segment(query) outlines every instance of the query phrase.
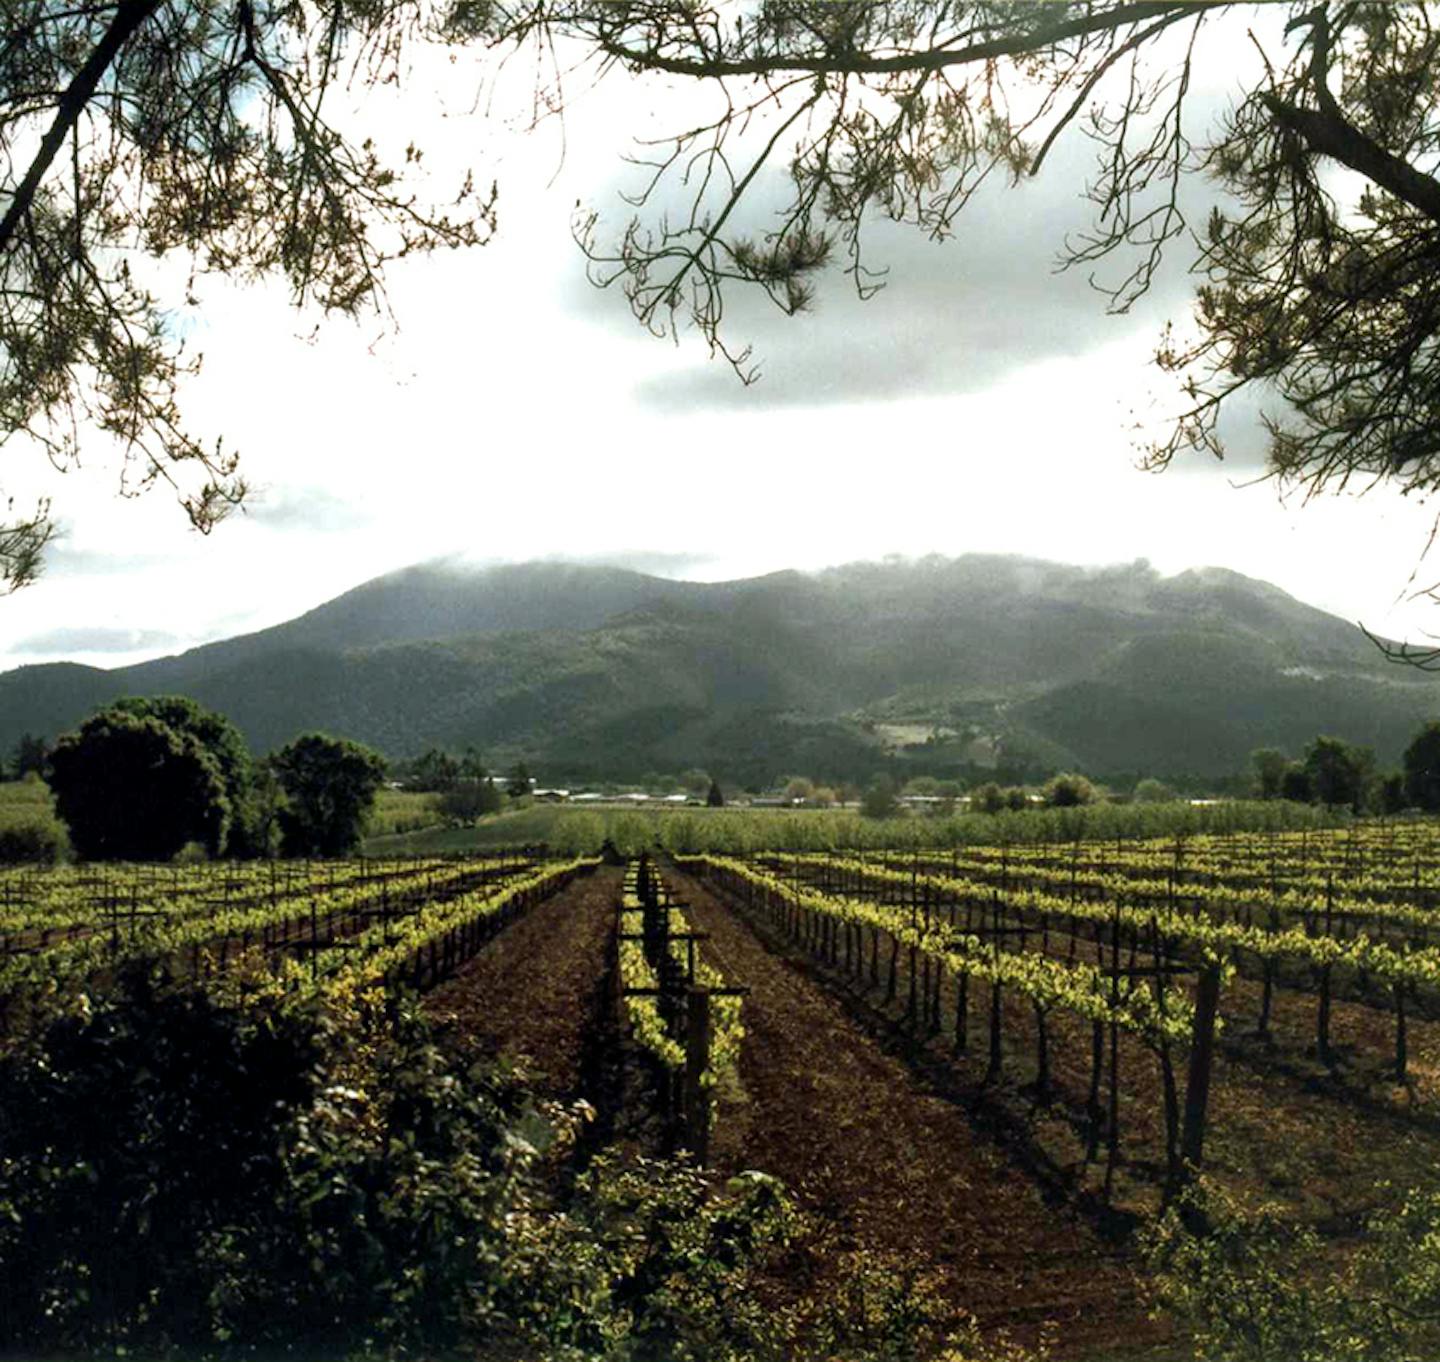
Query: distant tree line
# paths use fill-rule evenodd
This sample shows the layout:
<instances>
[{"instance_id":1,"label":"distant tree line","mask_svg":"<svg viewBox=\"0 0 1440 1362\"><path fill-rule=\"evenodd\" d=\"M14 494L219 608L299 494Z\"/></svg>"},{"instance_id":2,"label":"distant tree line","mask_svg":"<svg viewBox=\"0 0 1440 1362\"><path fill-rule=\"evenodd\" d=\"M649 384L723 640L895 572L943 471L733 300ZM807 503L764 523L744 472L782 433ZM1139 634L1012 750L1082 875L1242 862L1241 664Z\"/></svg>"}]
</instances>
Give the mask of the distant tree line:
<instances>
[{"instance_id":1,"label":"distant tree line","mask_svg":"<svg viewBox=\"0 0 1440 1362\"><path fill-rule=\"evenodd\" d=\"M438 811L444 816L463 823L472 823L480 817L498 812L504 806L504 795L475 749L469 746L458 757L442 749L432 747L414 760L397 766L395 773L407 790L436 795ZM506 785L506 793L513 793L522 785L521 793L530 794L529 770L520 762L512 771Z\"/></svg>"},{"instance_id":2,"label":"distant tree line","mask_svg":"<svg viewBox=\"0 0 1440 1362\"><path fill-rule=\"evenodd\" d=\"M90 860L164 860L193 844L212 857L254 858L275 855L342 855L356 847L387 771L382 756L359 743L318 733L304 734L274 753L255 760L231 721L183 696L127 697L100 710L50 746L43 737L25 733L0 768L0 777L44 778L77 856ZM1440 810L1440 724L1425 723L1405 750L1399 770L1380 770L1371 750L1325 734L1314 739L1297 759L1268 746L1252 753L1248 783L1258 797L1370 813ZM534 781L524 760L502 774L490 772L473 746L456 754L434 747L395 768L406 790L431 795L439 815L468 824L532 793ZM784 802L813 809L857 802L866 819L890 819L907 800L939 815L952 815L966 788L960 781L920 775L902 786L884 770L867 785L821 784L803 775L786 776L778 787ZM1037 787L987 780L969 789L970 812L993 814L1042 806L1064 810L1110 799L1108 790L1080 773L1061 771ZM655 785L682 781L686 790L714 808L727 803L719 781L704 771L692 770L677 778L655 777ZM1127 798L1134 803L1157 803L1177 798L1175 789L1154 778L1140 778Z\"/></svg>"},{"instance_id":3,"label":"distant tree line","mask_svg":"<svg viewBox=\"0 0 1440 1362\"><path fill-rule=\"evenodd\" d=\"M1372 750L1331 736L1318 736L1308 746L1297 760L1274 748L1260 748L1251 755L1253 790L1261 799L1285 799L1295 802L1347 808L1356 813L1394 813L1410 807L1432 812L1440 809L1440 722L1430 721L1416 735L1404 752L1401 770L1379 770Z\"/></svg>"},{"instance_id":4,"label":"distant tree line","mask_svg":"<svg viewBox=\"0 0 1440 1362\"><path fill-rule=\"evenodd\" d=\"M241 735L228 719L183 696L125 697L95 713L46 752L27 736L17 754L17 769L38 770L50 786L59 818L66 824L75 853L85 860L168 860L193 843L211 857L254 858L277 854L334 856L353 851L386 773L382 756L357 742L320 733L306 733L260 760L253 759Z\"/></svg>"}]
</instances>

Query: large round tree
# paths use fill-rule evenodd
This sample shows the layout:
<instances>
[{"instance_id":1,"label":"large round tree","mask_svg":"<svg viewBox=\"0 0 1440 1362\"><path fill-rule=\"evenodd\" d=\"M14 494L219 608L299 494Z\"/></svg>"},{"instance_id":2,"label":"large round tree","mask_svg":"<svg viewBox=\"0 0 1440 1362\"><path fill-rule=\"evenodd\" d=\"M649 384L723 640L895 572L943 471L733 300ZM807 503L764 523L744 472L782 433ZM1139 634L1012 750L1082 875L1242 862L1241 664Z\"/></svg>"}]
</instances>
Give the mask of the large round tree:
<instances>
[{"instance_id":1,"label":"large round tree","mask_svg":"<svg viewBox=\"0 0 1440 1362\"><path fill-rule=\"evenodd\" d=\"M190 842L201 842L215 855L224 847L231 807L221 769L213 754L192 734L172 727L157 718L113 706L92 716L75 732L62 736L50 758L49 782L55 794L58 814L68 825L73 846L82 858L92 860L166 860Z\"/></svg>"},{"instance_id":2,"label":"large round tree","mask_svg":"<svg viewBox=\"0 0 1440 1362\"><path fill-rule=\"evenodd\" d=\"M185 696L163 695L143 697L128 697L116 702L115 708L143 717L154 718L177 732L189 735L212 756L222 779L229 810L223 844L206 844L212 855L224 854L235 859L269 855L272 849L266 823L264 792L257 789L251 753L245 740L231 720Z\"/></svg>"},{"instance_id":3,"label":"large round tree","mask_svg":"<svg viewBox=\"0 0 1440 1362\"><path fill-rule=\"evenodd\" d=\"M164 695L141 697L126 697L116 702L114 708L144 718L153 718L178 732L188 734L210 753L216 763L232 806L237 807L246 796L252 777L251 755L244 739L233 723L222 714L205 708L187 696Z\"/></svg>"},{"instance_id":4,"label":"large round tree","mask_svg":"<svg viewBox=\"0 0 1440 1362\"><path fill-rule=\"evenodd\" d=\"M279 813L285 853L292 855L340 856L349 852L358 844L365 817L384 778L385 762L375 751L349 740L313 733L302 735L270 758L270 764L285 793L287 804Z\"/></svg>"}]
</instances>

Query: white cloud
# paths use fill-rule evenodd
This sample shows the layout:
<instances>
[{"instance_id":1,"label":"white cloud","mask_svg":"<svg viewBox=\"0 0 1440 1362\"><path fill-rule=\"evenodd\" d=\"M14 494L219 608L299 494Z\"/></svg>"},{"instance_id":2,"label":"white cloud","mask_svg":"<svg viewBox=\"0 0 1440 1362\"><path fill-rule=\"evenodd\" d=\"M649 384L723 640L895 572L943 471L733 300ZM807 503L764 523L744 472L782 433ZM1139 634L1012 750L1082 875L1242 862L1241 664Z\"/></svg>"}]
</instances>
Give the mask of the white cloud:
<instances>
[{"instance_id":1,"label":"white cloud","mask_svg":"<svg viewBox=\"0 0 1440 1362\"><path fill-rule=\"evenodd\" d=\"M150 634L184 646L280 622L384 571L450 553L491 560L559 556L625 562L709 579L900 553L1016 552L1092 564L1147 557L1167 572L1213 562L1274 581L1297 596L1392 632L1425 627L1426 609L1392 610L1423 546L1430 514L1389 495L1284 507L1269 487L1233 488L1256 465L1187 462L1156 478L1137 472L1125 427L1151 387L1155 312L1109 320L1080 280L1051 277L1065 176L982 206L972 239L931 246L898 236L892 287L863 306L835 293L812 319L754 314L767 378L748 391L695 343L676 347L643 335L617 293L590 294L568 227L573 204L614 188L623 131L653 126L654 94L625 84L584 96L560 128L513 138L461 118L404 123L445 177L482 138L487 170L500 176L500 233L483 250L401 262L389 276L398 333L376 319L327 322L312 342L313 318L292 312L282 288L204 279L186 328L206 365L184 394L190 425L236 444L258 492L253 514L236 517L202 540L161 492L130 502L115 499L113 461L91 454L82 473L62 478L26 463L27 490L53 491L67 531L47 578L0 604L0 667L38 660L24 643L86 629L138 640L133 652L56 649L54 654L110 665L148 655ZM454 74L450 107L468 106L473 78ZM380 126L399 108L385 93L365 116ZM1183 295L1171 281L1158 301L1173 309Z\"/></svg>"}]
</instances>

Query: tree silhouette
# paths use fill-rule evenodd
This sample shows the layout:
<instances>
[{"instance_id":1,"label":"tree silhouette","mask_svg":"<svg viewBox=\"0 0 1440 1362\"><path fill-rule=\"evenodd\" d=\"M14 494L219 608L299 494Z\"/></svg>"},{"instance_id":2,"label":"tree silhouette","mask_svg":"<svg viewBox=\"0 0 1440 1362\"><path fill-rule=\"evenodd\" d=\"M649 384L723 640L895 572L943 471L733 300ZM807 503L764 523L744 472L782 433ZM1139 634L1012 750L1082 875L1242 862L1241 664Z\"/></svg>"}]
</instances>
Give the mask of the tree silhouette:
<instances>
[{"instance_id":1,"label":"tree silhouette","mask_svg":"<svg viewBox=\"0 0 1440 1362\"><path fill-rule=\"evenodd\" d=\"M340 856L351 852L360 839L364 820L384 779L385 765L379 754L351 740L314 733L302 735L270 758L270 762L287 798L279 816L285 852L292 855Z\"/></svg>"},{"instance_id":2,"label":"tree silhouette","mask_svg":"<svg viewBox=\"0 0 1440 1362\"><path fill-rule=\"evenodd\" d=\"M1431 721L1424 725L1403 753L1404 791L1410 803L1429 812L1440 810L1440 721Z\"/></svg>"},{"instance_id":3,"label":"tree silhouette","mask_svg":"<svg viewBox=\"0 0 1440 1362\"><path fill-rule=\"evenodd\" d=\"M59 817L67 824L76 854L87 860L168 860L188 842L201 842L215 855L223 848L231 814L224 778L215 757L192 733L171 727L158 718L113 706L87 719L76 732L63 734L51 755L49 777Z\"/></svg>"}]
</instances>

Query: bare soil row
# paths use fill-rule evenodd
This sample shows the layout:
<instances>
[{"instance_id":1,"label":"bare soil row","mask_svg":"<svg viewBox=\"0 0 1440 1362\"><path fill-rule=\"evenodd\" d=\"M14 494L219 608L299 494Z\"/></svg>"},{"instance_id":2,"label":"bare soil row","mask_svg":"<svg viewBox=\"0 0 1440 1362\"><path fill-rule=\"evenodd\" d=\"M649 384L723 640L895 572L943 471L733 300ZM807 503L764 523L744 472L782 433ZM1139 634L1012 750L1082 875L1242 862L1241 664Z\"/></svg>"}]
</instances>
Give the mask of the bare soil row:
<instances>
[{"instance_id":1,"label":"bare soil row","mask_svg":"<svg viewBox=\"0 0 1440 1362\"><path fill-rule=\"evenodd\" d=\"M1168 1326L1150 1319L1127 1253L1104 1239L1075 1209L1047 1201L1032 1178L985 1129L882 1044L825 985L764 941L724 903L695 881L676 878L673 888L688 905L696 929L709 934L705 955L731 980L749 986L739 1078L719 1098L712 1162L720 1175L755 1167L782 1177L815 1227L815 1236L790 1279L766 1283L766 1292L792 1300L826 1299L862 1258L917 1280L943 1309L1029 1344L1053 1333L1056 1357L1149 1355L1169 1338ZM586 1095L597 1085L594 1007L608 1005L601 994L620 872L603 870L574 884L517 922L426 1000L479 1052L515 1060L545 1095L562 1099Z\"/></svg>"},{"instance_id":2,"label":"bare soil row","mask_svg":"<svg viewBox=\"0 0 1440 1362\"><path fill-rule=\"evenodd\" d=\"M1020 1342L1036 1343L1049 1325L1056 1357L1150 1355L1172 1337L1168 1325L1152 1319L1129 1253L1105 1240L1078 1210L1045 1197L1033 1177L969 1111L879 1042L869 1025L780 940L742 919L733 907L693 878L670 876L676 896L688 902L696 928L711 934L705 951L728 978L748 984L740 1094L719 1109L714 1158L727 1168L758 1167L777 1174L832 1227L836 1267L843 1269L845 1251L859 1249L928 1274L936 1291L958 1311L973 1315L984 1331L1003 1330Z\"/></svg>"}]
</instances>

